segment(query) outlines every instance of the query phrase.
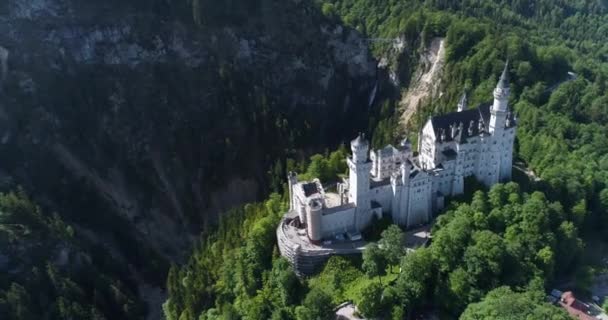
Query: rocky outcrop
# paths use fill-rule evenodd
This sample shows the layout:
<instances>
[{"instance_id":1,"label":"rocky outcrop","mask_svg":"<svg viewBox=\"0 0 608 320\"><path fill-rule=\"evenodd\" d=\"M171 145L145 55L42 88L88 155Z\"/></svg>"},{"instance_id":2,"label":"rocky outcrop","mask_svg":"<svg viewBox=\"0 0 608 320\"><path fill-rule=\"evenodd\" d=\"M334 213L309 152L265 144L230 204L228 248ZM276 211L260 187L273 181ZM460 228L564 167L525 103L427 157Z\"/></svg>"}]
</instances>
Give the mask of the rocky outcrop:
<instances>
[{"instance_id":1,"label":"rocky outcrop","mask_svg":"<svg viewBox=\"0 0 608 320\"><path fill-rule=\"evenodd\" d=\"M403 94L399 104L401 112L401 123L402 127L407 128L410 120L421 104L432 99L440 97L440 88L441 78L443 74L445 62L445 39L441 38L436 38L431 41L429 46L423 50L420 56L420 62L418 67L414 74L409 87Z\"/></svg>"}]
</instances>

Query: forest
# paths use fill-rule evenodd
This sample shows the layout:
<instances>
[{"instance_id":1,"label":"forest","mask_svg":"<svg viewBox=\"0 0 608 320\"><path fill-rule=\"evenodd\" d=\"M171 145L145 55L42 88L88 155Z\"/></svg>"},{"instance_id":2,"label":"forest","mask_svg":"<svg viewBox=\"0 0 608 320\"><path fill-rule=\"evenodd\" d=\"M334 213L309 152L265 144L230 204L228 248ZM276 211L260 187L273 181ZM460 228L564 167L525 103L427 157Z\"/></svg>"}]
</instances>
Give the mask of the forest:
<instances>
[{"instance_id":1,"label":"forest","mask_svg":"<svg viewBox=\"0 0 608 320\"><path fill-rule=\"evenodd\" d=\"M325 17L311 2L261 0L257 1L75 0L30 1L0 0L0 102L0 191L8 194L21 190L38 209L41 220L32 226L28 217L0 224L0 231L11 234L0 248L0 281L1 318L18 319L126 319L159 318L170 261L181 265L187 260L200 232L214 229L220 215L228 208L268 197L270 189L280 189L284 179L269 181L266 171L284 172L287 157L333 149L368 123L367 97L375 79L374 60L357 32L344 28L344 36L319 30L341 28L338 22ZM56 216L74 232L66 241L48 230ZM362 52L362 59L354 63L348 56ZM22 211L13 213L8 210L0 215L23 215ZM74 261L70 259L91 256L92 260ZM23 254L37 259L20 259Z\"/></svg>"},{"instance_id":2,"label":"forest","mask_svg":"<svg viewBox=\"0 0 608 320\"><path fill-rule=\"evenodd\" d=\"M359 107L354 125L332 126L328 118L350 119L341 110L343 96L327 96L332 108L284 109L271 84L274 75L241 68L217 48L211 53L214 70L198 69L189 81L181 81L185 67L153 67L155 77L171 79L169 99L188 106L180 108L148 108L148 102L163 101L141 91L138 108L127 111L147 116L137 123L154 132L138 131L120 154L138 159L127 166L148 169L139 158L145 149L139 137L167 136L170 155L187 150L184 164L174 158L176 172L202 170L209 186L220 186L223 168L254 174L254 168L231 166L254 154L261 163L247 165L269 167L255 179L269 183L260 192L266 200L234 208L220 217L215 226L202 224L192 202L187 206L184 231L206 225L187 260L169 264L132 235L131 226L86 195L78 183L67 187L52 163L36 178L61 191L61 200L72 204L70 212L53 212L43 196L30 195L17 187L0 195L0 313L10 319L144 319L148 311L131 269L138 268L152 284L166 277L167 298L162 307L166 320L257 319L329 319L335 306L345 301L355 302L363 316L405 320L433 309L446 319L509 319L530 316L534 319L569 319L565 312L544 302L546 290L564 279L576 279L577 290L586 291L593 266L586 253L608 240L608 14L607 0L470 0L460 1L438 0L318 0L296 5L268 0L238 1L187 0L179 2L151 1L136 8L153 7L167 17L178 15L204 34L230 26L261 34L269 33L282 44L296 43L308 62L327 58L318 51L327 49L324 41L312 41L315 31L305 27L325 23L354 29L364 38L404 38L406 51L395 57L391 42L370 42L370 49L377 59L385 58L397 69L401 87L383 90L369 111ZM368 131L374 147L397 142L406 135L415 140L419 128L429 116L452 111L463 89L469 93L471 106L488 101L507 58L512 82L511 105L518 116L517 157L537 177L537 181L521 179L485 190L479 187L452 201L435 222L431 246L405 254L399 243L403 230L384 222L369 232L374 240L359 259L332 257L317 276L299 280L276 248L275 229L286 209L285 174L293 169L304 178L320 177L324 181L334 181L346 171L344 160L348 152L339 141L355 130ZM105 109L95 98L99 88L90 79L121 71L111 67L57 78L47 90L50 101L71 121L55 134L76 145L99 133L93 130ZM435 36L447 39L446 67L441 81L442 95L422 103L407 129L399 124L398 92L406 89L422 51ZM51 115L38 116L39 108L20 108L16 124L37 130L58 125ZM129 260L112 252L83 227L83 223L112 235ZM4 145L5 161L20 172L28 172L20 156L33 158L38 152L23 152ZM195 82L215 88L210 108L203 111ZM192 140L228 152L192 153L186 142ZM102 139L83 148L85 159L110 146ZM315 92L316 79L304 79L303 73L289 84L304 84L303 93ZM352 90L355 86L342 71L335 81L341 91ZM122 81L137 94L138 83L132 74ZM275 142L272 147L261 151L250 139ZM115 138L134 123L129 113ZM150 186L146 170L136 182ZM7 91L22 85L16 81L2 88ZM50 92L66 93L56 102ZM159 92L152 82L145 92ZM82 92L82 96L70 97L69 91ZM173 111L148 113L143 109L165 110ZM321 123L315 109L326 115ZM188 120L200 118L205 122L192 124ZM181 195L191 197L192 190Z\"/></svg>"},{"instance_id":3,"label":"forest","mask_svg":"<svg viewBox=\"0 0 608 320\"><path fill-rule=\"evenodd\" d=\"M204 238L185 266L172 266L168 280L169 298L163 307L168 319L329 319L333 307L345 301L354 301L364 316L403 320L430 309L437 310L446 318L475 319L511 319L515 314L536 319L570 319L565 312L544 302L545 291L562 278L587 278L586 246L606 241L604 232L608 226L608 87L608 7L605 1L487 1L397 1L329 0L317 2L324 14L371 37L405 37L414 54L434 37L445 37L447 41L447 67L442 79L443 95L421 105L408 130L412 136L430 115L452 111L463 88L470 92L470 105L489 101L504 61L509 59L512 84L511 105L518 115L517 158L528 166L538 181L522 179L485 190L471 190L470 196L454 200L446 211L438 217L433 228L433 241L429 247L405 255L394 242L402 230L393 226L386 228L377 240L381 245L371 244L360 259L331 258L321 273L311 278L298 281L287 262L278 256L270 220L279 221L285 195L273 194L267 202L249 206L232 214L242 218L223 222L218 233ZM404 132L398 126L399 111L393 97L377 104L381 117L370 123L374 146L396 142ZM327 178L340 173L327 171L330 154L311 157L309 167L290 165L306 175L315 173ZM372 49L380 57L391 50L390 44L377 43ZM285 169L269 172L279 182ZM579 289L585 291L585 284L581 281ZM254 227L249 224L258 217Z\"/></svg>"},{"instance_id":4,"label":"forest","mask_svg":"<svg viewBox=\"0 0 608 320\"><path fill-rule=\"evenodd\" d=\"M63 221L57 213L51 214L42 211L23 190L0 194L0 270L0 313L3 319L20 319L27 320L50 319L141 319L146 313L146 306L137 296L137 287L133 280L129 281L129 266L123 261L119 261L102 247L79 233L74 226Z\"/></svg>"}]
</instances>

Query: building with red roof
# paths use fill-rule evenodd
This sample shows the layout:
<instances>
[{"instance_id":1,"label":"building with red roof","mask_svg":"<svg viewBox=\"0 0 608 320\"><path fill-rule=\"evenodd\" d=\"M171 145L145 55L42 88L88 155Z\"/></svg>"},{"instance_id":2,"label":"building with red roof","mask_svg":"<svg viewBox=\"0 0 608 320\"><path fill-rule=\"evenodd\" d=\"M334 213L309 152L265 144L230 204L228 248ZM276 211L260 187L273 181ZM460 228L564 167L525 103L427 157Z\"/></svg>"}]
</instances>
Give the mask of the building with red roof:
<instances>
[{"instance_id":1,"label":"building with red roof","mask_svg":"<svg viewBox=\"0 0 608 320\"><path fill-rule=\"evenodd\" d=\"M596 320L596 318L591 315L591 309L589 305L577 299L571 291L567 291L562 294L559 303L573 318L583 320Z\"/></svg>"}]
</instances>

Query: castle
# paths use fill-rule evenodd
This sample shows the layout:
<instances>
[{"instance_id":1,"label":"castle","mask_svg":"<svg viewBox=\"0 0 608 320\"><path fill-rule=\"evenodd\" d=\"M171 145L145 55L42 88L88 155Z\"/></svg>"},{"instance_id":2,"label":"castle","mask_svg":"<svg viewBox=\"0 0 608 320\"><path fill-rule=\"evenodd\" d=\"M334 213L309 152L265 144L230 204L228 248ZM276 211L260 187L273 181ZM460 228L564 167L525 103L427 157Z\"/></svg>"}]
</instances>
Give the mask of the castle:
<instances>
[{"instance_id":1,"label":"castle","mask_svg":"<svg viewBox=\"0 0 608 320\"><path fill-rule=\"evenodd\" d=\"M395 223L407 229L430 222L437 211L443 209L445 197L462 194L464 190L464 178L472 176L488 187L511 178L513 146L517 120L508 107L509 90L508 62L494 91L494 100L492 104L483 104L473 109L468 109L466 93L460 99L456 112L430 118L419 133L417 157L413 153L411 144L406 139L397 147L389 145L381 149L370 151L369 143L362 134L351 142L352 156L347 159L349 174L347 179L337 184L335 192L327 192L319 180L307 181L298 181L296 174L289 172L288 177L290 208L277 230L280 252L290 260L299 274L310 274L332 254L351 254L360 252L365 244L361 238L361 232L376 218L387 216Z\"/></svg>"}]
</instances>

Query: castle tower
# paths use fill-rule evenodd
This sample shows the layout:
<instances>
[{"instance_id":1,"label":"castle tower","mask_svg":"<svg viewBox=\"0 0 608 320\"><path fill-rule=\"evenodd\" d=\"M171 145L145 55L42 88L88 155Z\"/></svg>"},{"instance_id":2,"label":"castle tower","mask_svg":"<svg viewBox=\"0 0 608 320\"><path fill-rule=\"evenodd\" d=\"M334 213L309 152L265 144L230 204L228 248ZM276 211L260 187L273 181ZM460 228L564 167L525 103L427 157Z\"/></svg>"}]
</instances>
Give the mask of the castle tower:
<instances>
[{"instance_id":1,"label":"castle tower","mask_svg":"<svg viewBox=\"0 0 608 320\"><path fill-rule=\"evenodd\" d=\"M505 67L496 87L494 90L494 101L493 105L491 109L491 115L489 129L490 135L497 131L501 132L505 127L508 110L508 101L510 93L509 77L508 72L508 68L509 64L507 60Z\"/></svg>"},{"instance_id":2,"label":"castle tower","mask_svg":"<svg viewBox=\"0 0 608 320\"><path fill-rule=\"evenodd\" d=\"M405 186L409 186L409 181L411 169L411 164L408 158L401 166L400 168L402 179L402 184Z\"/></svg>"},{"instance_id":3,"label":"castle tower","mask_svg":"<svg viewBox=\"0 0 608 320\"><path fill-rule=\"evenodd\" d=\"M463 91L463 93L458 103L458 107L457 111L460 112L461 112L467 109L468 107L468 99L466 91Z\"/></svg>"},{"instance_id":4,"label":"castle tower","mask_svg":"<svg viewBox=\"0 0 608 320\"><path fill-rule=\"evenodd\" d=\"M359 134L359 136L351 142L352 157L346 160L349 168L349 202L353 203L357 206L355 218L355 224L359 232L372 218L367 216L371 213L370 196L370 173L372 164L368 159L369 143L363 134Z\"/></svg>"},{"instance_id":5,"label":"castle tower","mask_svg":"<svg viewBox=\"0 0 608 320\"><path fill-rule=\"evenodd\" d=\"M359 206L361 200L365 199L369 191L370 170L372 165L368 159L369 143L365 138L363 134L361 134L351 142L352 157L347 160L349 171L349 201Z\"/></svg>"},{"instance_id":6,"label":"castle tower","mask_svg":"<svg viewBox=\"0 0 608 320\"><path fill-rule=\"evenodd\" d=\"M312 199L307 207L307 230L309 239L314 243L319 243L322 239L322 228L321 224L322 206L321 202L317 199Z\"/></svg>"},{"instance_id":7,"label":"castle tower","mask_svg":"<svg viewBox=\"0 0 608 320\"><path fill-rule=\"evenodd\" d=\"M483 164L484 170L487 174L482 174L482 180L486 186L491 186L499 182L502 171L510 170L510 164L506 165L506 161L502 161L503 155L506 151L507 145L505 141L506 122L508 113L508 99L510 94L508 68L508 60L502 74L494 91L494 102L490 112L490 119L489 130L490 136L488 141L489 147Z\"/></svg>"},{"instance_id":8,"label":"castle tower","mask_svg":"<svg viewBox=\"0 0 608 320\"><path fill-rule=\"evenodd\" d=\"M411 164L409 159L402 163L400 167L401 186L396 191L394 199L393 210L392 214L393 218L393 222L399 225L403 226L407 226L408 217L409 211L409 188L410 182Z\"/></svg>"}]
</instances>

